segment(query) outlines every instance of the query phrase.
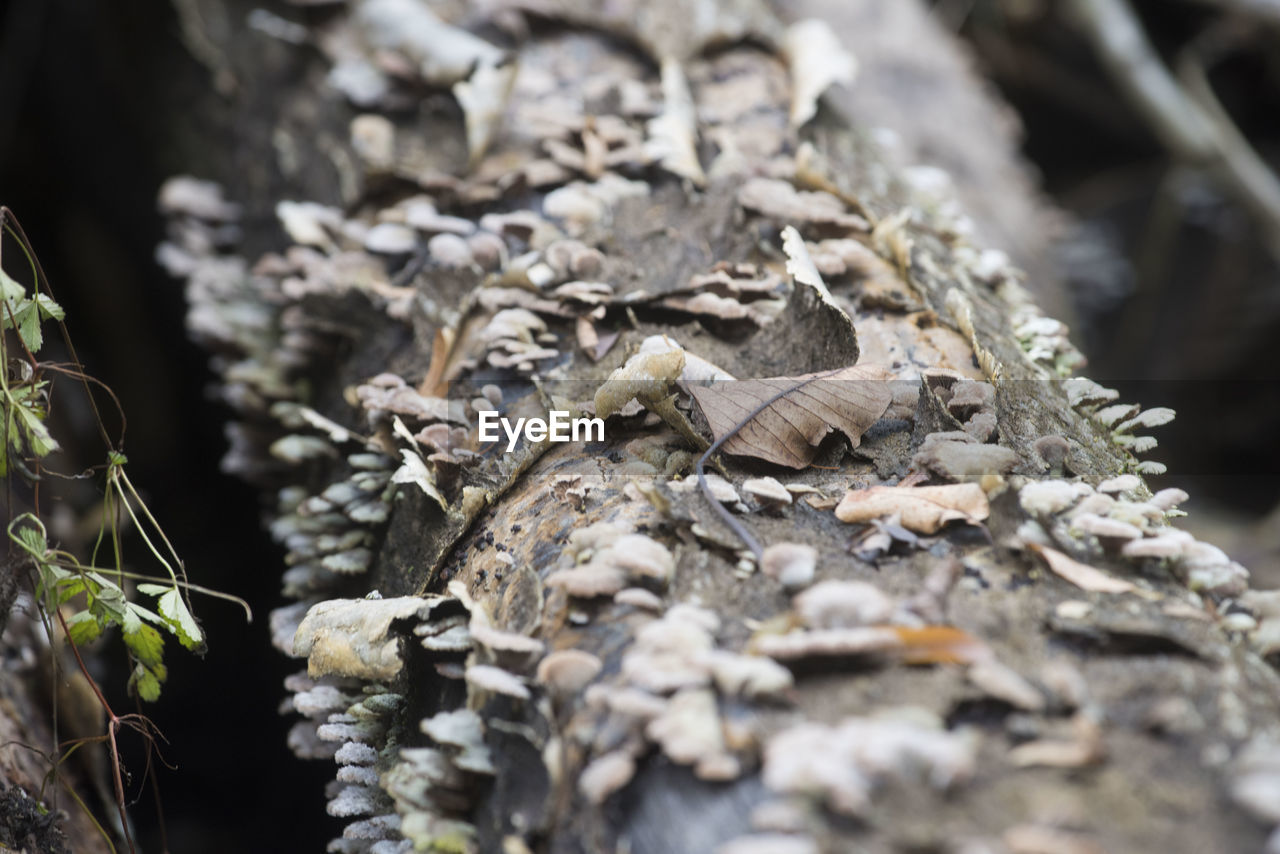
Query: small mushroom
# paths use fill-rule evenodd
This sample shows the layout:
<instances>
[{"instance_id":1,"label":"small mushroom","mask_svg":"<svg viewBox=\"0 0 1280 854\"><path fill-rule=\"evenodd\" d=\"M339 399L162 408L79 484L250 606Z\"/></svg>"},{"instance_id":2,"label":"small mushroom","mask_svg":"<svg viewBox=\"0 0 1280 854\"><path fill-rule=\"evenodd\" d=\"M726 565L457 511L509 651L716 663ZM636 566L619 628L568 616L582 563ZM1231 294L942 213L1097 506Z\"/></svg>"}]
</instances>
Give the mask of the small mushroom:
<instances>
[{"instance_id":1,"label":"small mushroom","mask_svg":"<svg viewBox=\"0 0 1280 854\"><path fill-rule=\"evenodd\" d=\"M1026 484L1019 492L1019 503L1028 514L1041 518L1051 516L1061 512L1072 506L1091 490L1086 485L1070 483L1062 480L1046 480Z\"/></svg>"},{"instance_id":2,"label":"small mushroom","mask_svg":"<svg viewBox=\"0 0 1280 854\"><path fill-rule=\"evenodd\" d=\"M1033 444L1033 449L1044 462L1051 474L1059 476L1064 472L1070 449L1070 443L1064 437L1057 435L1046 435L1036 440Z\"/></svg>"},{"instance_id":3,"label":"small mushroom","mask_svg":"<svg viewBox=\"0 0 1280 854\"><path fill-rule=\"evenodd\" d=\"M1161 510L1168 511L1189 500L1189 494L1182 490L1177 488L1167 488L1159 491L1151 498L1151 503Z\"/></svg>"},{"instance_id":4,"label":"small mushroom","mask_svg":"<svg viewBox=\"0 0 1280 854\"><path fill-rule=\"evenodd\" d=\"M466 668L465 679L468 687L479 691L497 693L523 700L529 700L531 695L528 689L516 675L500 668L488 665L471 665Z\"/></svg>"},{"instance_id":5,"label":"small mushroom","mask_svg":"<svg viewBox=\"0 0 1280 854\"><path fill-rule=\"evenodd\" d=\"M1097 489L1098 492L1111 494L1134 491L1140 488L1142 484L1141 479L1134 475L1124 474L1104 481L1098 484Z\"/></svg>"},{"instance_id":6,"label":"small mushroom","mask_svg":"<svg viewBox=\"0 0 1280 854\"><path fill-rule=\"evenodd\" d=\"M804 544L783 542L772 544L764 549L761 559L761 568L765 575L779 581L786 589L796 589L804 587L812 582L816 569L817 552L814 547Z\"/></svg>"},{"instance_id":7,"label":"small mushroom","mask_svg":"<svg viewBox=\"0 0 1280 854\"><path fill-rule=\"evenodd\" d=\"M753 699L780 696L794 685L794 680L791 671L768 658L734 653L722 650L711 652L711 672L716 685L722 694L733 696L743 696Z\"/></svg>"},{"instance_id":8,"label":"small mushroom","mask_svg":"<svg viewBox=\"0 0 1280 854\"><path fill-rule=\"evenodd\" d=\"M627 534L617 539L607 550L596 557L591 563L604 560L610 565L626 572L633 577L637 577L665 583L669 581L675 569L675 561L671 553L664 545L649 537L641 534Z\"/></svg>"},{"instance_id":9,"label":"small mushroom","mask_svg":"<svg viewBox=\"0 0 1280 854\"><path fill-rule=\"evenodd\" d=\"M401 224L389 222L385 222L375 225L367 231L364 237L364 246L368 251L384 254L405 254L413 251L417 244L417 237L413 229Z\"/></svg>"},{"instance_id":10,"label":"small mushroom","mask_svg":"<svg viewBox=\"0 0 1280 854\"><path fill-rule=\"evenodd\" d=\"M469 634L474 641L495 655L500 661L524 664L541 655L546 647L542 641L519 633L497 629L478 619L473 615L469 629Z\"/></svg>"},{"instance_id":11,"label":"small mushroom","mask_svg":"<svg viewBox=\"0 0 1280 854\"><path fill-rule=\"evenodd\" d=\"M601 660L593 654L578 649L567 649L553 652L546 656L539 664L537 671L537 681L544 686L554 696L562 698L570 697L578 694L599 674L603 666Z\"/></svg>"},{"instance_id":12,"label":"small mushroom","mask_svg":"<svg viewBox=\"0 0 1280 854\"><path fill-rule=\"evenodd\" d=\"M626 605L648 611L659 612L663 610L663 600L654 593L646 589L637 587L630 587L622 590L615 594L613 600L617 604Z\"/></svg>"},{"instance_id":13,"label":"small mushroom","mask_svg":"<svg viewBox=\"0 0 1280 854\"><path fill-rule=\"evenodd\" d=\"M598 806L623 787L633 778L636 769L634 757L628 750L616 750L594 759L582 771L578 780L578 789L588 802Z\"/></svg>"},{"instance_id":14,"label":"small mushroom","mask_svg":"<svg viewBox=\"0 0 1280 854\"><path fill-rule=\"evenodd\" d=\"M585 566L558 570L550 574L545 580L546 586L564 589L569 595L582 598L614 595L626 587L626 577L622 570L613 566L592 563Z\"/></svg>"},{"instance_id":15,"label":"small mushroom","mask_svg":"<svg viewBox=\"0 0 1280 854\"><path fill-rule=\"evenodd\" d=\"M757 638L754 643L755 649L758 653L783 661L796 660L818 656L841 656L864 655L890 651L902 645L898 633L889 628L875 627L857 627L806 631L794 631L780 635L767 635Z\"/></svg>"},{"instance_id":16,"label":"small mushroom","mask_svg":"<svg viewBox=\"0 0 1280 854\"><path fill-rule=\"evenodd\" d=\"M794 598L793 606L805 625L817 629L841 629L887 622L893 614L896 606L894 600L874 585L862 581L832 580L822 582Z\"/></svg>"},{"instance_id":17,"label":"small mushroom","mask_svg":"<svg viewBox=\"0 0 1280 854\"><path fill-rule=\"evenodd\" d=\"M1124 522L1090 513L1079 513L1072 518L1071 525L1073 529L1088 533L1103 539L1131 541L1142 538L1142 531L1134 525Z\"/></svg>"},{"instance_id":18,"label":"small mushroom","mask_svg":"<svg viewBox=\"0 0 1280 854\"><path fill-rule=\"evenodd\" d=\"M769 477L747 479L742 485L742 491L753 497L765 507L778 507L790 505L793 500L790 491L774 478Z\"/></svg>"},{"instance_id":19,"label":"small mushroom","mask_svg":"<svg viewBox=\"0 0 1280 854\"><path fill-rule=\"evenodd\" d=\"M667 757L678 764L694 765L694 775L701 779L733 779L740 771L739 765L727 751L714 695L710 688L685 689L674 696L660 715L649 722L645 731L648 738L659 744Z\"/></svg>"},{"instance_id":20,"label":"small mushroom","mask_svg":"<svg viewBox=\"0 0 1280 854\"><path fill-rule=\"evenodd\" d=\"M1181 556L1186 547L1195 540L1192 536L1184 531L1170 530L1153 537L1131 540L1124 545L1121 550L1122 555L1132 558L1148 557L1173 559Z\"/></svg>"}]
</instances>

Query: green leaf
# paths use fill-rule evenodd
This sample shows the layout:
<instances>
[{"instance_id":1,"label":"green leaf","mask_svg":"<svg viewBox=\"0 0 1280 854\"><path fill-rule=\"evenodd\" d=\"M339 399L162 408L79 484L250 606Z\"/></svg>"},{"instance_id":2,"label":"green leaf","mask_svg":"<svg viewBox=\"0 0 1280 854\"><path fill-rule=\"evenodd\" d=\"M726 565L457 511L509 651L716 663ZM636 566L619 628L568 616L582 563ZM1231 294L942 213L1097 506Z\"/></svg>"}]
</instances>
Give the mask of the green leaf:
<instances>
[{"instance_id":1,"label":"green leaf","mask_svg":"<svg viewBox=\"0 0 1280 854\"><path fill-rule=\"evenodd\" d=\"M56 604L60 606L88 588L88 586L85 581L77 576L72 578L57 581L54 585L56 593Z\"/></svg>"},{"instance_id":2,"label":"green leaf","mask_svg":"<svg viewBox=\"0 0 1280 854\"><path fill-rule=\"evenodd\" d=\"M169 622L154 612L142 606L135 604L131 604L131 608L136 615L154 625L169 629Z\"/></svg>"},{"instance_id":3,"label":"green leaf","mask_svg":"<svg viewBox=\"0 0 1280 854\"><path fill-rule=\"evenodd\" d=\"M148 583L138 583L137 590L145 595L154 596L160 596L171 591L173 588L163 585Z\"/></svg>"},{"instance_id":4,"label":"green leaf","mask_svg":"<svg viewBox=\"0 0 1280 854\"><path fill-rule=\"evenodd\" d=\"M159 670L163 673L163 636L155 629L140 622L136 631L123 633L123 637L126 645L137 660L151 670Z\"/></svg>"},{"instance_id":5,"label":"green leaf","mask_svg":"<svg viewBox=\"0 0 1280 854\"><path fill-rule=\"evenodd\" d=\"M48 550L47 542L43 531L38 528L29 525L25 525L17 530L17 536L20 543L26 551L34 557L42 558Z\"/></svg>"},{"instance_id":6,"label":"green leaf","mask_svg":"<svg viewBox=\"0 0 1280 854\"><path fill-rule=\"evenodd\" d=\"M65 316L65 311L59 304L50 297L44 294L37 294L35 301L41 315L43 319L52 319L58 321L64 320Z\"/></svg>"},{"instance_id":7,"label":"green leaf","mask_svg":"<svg viewBox=\"0 0 1280 854\"><path fill-rule=\"evenodd\" d=\"M155 702L160 696L160 680L156 675L139 663L134 669L129 681L129 688L142 700L148 702Z\"/></svg>"},{"instance_id":8,"label":"green leaf","mask_svg":"<svg viewBox=\"0 0 1280 854\"><path fill-rule=\"evenodd\" d=\"M122 631L127 634L131 633L135 633L143 627L142 617L138 612L138 606L130 602L126 602L124 609L123 619L121 621Z\"/></svg>"},{"instance_id":9,"label":"green leaf","mask_svg":"<svg viewBox=\"0 0 1280 854\"><path fill-rule=\"evenodd\" d=\"M18 333L27 348L33 353L38 351L43 343L43 337L37 304L25 299L14 312L14 319L18 325Z\"/></svg>"},{"instance_id":10,"label":"green leaf","mask_svg":"<svg viewBox=\"0 0 1280 854\"><path fill-rule=\"evenodd\" d=\"M34 411L26 405L19 404L15 409L21 418L23 431L28 444L32 452L38 457L44 457L56 450L60 447L48 430L43 421L44 411Z\"/></svg>"},{"instance_id":11,"label":"green leaf","mask_svg":"<svg viewBox=\"0 0 1280 854\"><path fill-rule=\"evenodd\" d=\"M80 611L73 615L67 622L67 629L70 640L77 646L81 646L94 640L101 635L103 627L95 617L89 611Z\"/></svg>"},{"instance_id":12,"label":"green leaf","mask_svg":"<svg viewBox=\"0 0 1280 854\"><path fill-rule=\"evenodd\" d=\"M90 603L90 610L96 615L113 623L124 626L128 612L128 603L122 590L114 585L102 585ZM132 626L128 626L125 631L132 630ZM133 620L139 619L134 615Z\"/></svg>"},{"instance_id":13,"label":"green leaf","mask_svg":"<svg viewBox=\"0 0 1280 854\"><path fill-rule=\"evenodd\" d=\"M10 302L16 302L25 298L26 294L25 287L10 277L7 273L0 269L0 298ZM8 328L7 319L7 315L5 318L5 328Z\"/></svg>"},{"instance_id":14,"label":"green leaf","mask_svg":"<svg viewBox=\"0 0 1280 854\"><path fill-rule=\"evenodd\" d=\"M203 632L190 613L177 588L173 588L158 599L158 608L161 615L168 621L184 647L191 650L203 650L205 644Z\"/></svg>"}]
</instances>

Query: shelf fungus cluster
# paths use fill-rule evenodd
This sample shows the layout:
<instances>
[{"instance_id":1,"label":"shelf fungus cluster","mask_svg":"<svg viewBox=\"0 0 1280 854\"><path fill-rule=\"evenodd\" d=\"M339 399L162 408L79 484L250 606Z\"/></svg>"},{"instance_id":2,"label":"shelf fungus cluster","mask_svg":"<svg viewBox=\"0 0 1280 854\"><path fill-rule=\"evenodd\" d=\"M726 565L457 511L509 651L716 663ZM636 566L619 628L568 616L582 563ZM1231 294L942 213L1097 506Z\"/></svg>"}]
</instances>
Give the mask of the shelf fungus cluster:
<instances>
[{"instance_id":1,"label":"shelf fungus cluster","mask_svg":"<svg viewBox=\"0 0 1280 854\"><path fill-rule=\"evenodd\" d=\"M279 201L274 212L289 242L251 264L236 254L242 213L215 185L178 177L161 189L170 234L158 257L187 286L189 333L211 352L221 398L235 411L224 466L275 496L269 529L285 550L282 606L270 617L274 645L308 665L286 681L294 753L338 764L326 809L349 822L331 852L719 851L723 854L909 849L959 851L1244 850L1262 831L1236 814L1184 821L1157 843L1136 845L1142 813L1181 817L1168 803L1225 803L1274 823L1276 695L1280 608L1227 554L1171 527L1185 493L1146 488L1153 429L1173 413L1118 404L1116 393L1070 373L1082 363L1063 326L1035 308L1005 254L973 246L944 172L890 167L882 150L815 104L828 85L851 82L856 66L825 24L778 22L762 2L698 3L357 0L307 18L338 123L325 146L277 132L283 166L324 148L340 198ZM542 418L561 410L603 419L605 434L576 442L481 439L481 417Z\"/></svg>"},{"instance_id":2,"label":"shelf fungus cluster","mask_svg":"<svg viewBox=\"0 0 1280 854\"><path fill-rule=\"evenodd\" d=\"M1150 494L1136 475L1121 475L1090 486L1086 482L1051 479L1031 481L1022 486L1018 494L1020 506L1031 518L1019 528L1019 536L1045 555L1058 554L1052 549L1059 549L1086 563L1120 559L1133 563L1151 562L1167 565L1191 590L1220 597L1237 597L1247 589L1249 572L1216 546L1196 540L1191 534L1171 527L1167 519L1177 513L1177 506L1188 499L1187 493L1173 487Z\"/></svg>"}]
</instances>

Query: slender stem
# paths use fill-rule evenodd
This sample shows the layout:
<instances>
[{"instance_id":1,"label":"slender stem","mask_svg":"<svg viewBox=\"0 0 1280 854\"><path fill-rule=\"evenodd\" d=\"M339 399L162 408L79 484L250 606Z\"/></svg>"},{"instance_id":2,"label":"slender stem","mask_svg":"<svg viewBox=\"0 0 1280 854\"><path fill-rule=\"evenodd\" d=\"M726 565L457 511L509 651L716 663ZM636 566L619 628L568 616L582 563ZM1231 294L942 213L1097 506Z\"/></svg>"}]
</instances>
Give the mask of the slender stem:
<instances>
[{"instance_id":1,"label":"slender stem","mask_svg":"<svg viewBox=\"0 0 1280 854\"><path fill-rule=\"evenodd\" d=\"M60 609L54 609L60 624L79 667L101 706L108 716L108 737L112 758L112 771L117 807L120 815L122 832L132 854L137 854L135 845L130 834L124 798L124 786L120 768L120 758L115 735L121 720L111 708L96 682L89 673L76 644L72 640L66 620Z\"/></svg>"}]
</instances>

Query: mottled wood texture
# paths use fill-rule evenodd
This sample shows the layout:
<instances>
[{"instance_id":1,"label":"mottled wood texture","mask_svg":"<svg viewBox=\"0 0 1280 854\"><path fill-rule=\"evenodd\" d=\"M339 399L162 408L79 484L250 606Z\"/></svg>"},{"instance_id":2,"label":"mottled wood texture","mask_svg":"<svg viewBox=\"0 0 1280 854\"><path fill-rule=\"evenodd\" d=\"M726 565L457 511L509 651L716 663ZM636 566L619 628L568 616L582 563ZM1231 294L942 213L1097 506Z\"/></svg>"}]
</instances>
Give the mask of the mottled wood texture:
<instances>
[{"instance_id":1,"label":"mottled wood texture","mask_svg":"<svg viewBox=\"0 0 1280 854\"><path fill-rule=\"evenodd\" d=\"M389 687L365 732L325 742L325 716L359 700L361 686L334 674L319 683L347 693L294 730L299 753L327 757L347 737L373 745L380 773L398 767L419 789L396 791L406 835L481 851L708 851L752 832L752 810L775 799L796 851L1029 851L1048 835L1073 844L1052 851L1259 851L1268 829L1226 797L1238 749L1275 730L1279 707L1276 671L1217 620L1218 609L1241 592L1232 580L1193 599L1177 572L1121 558L1115 545L1079 541L1081 557L1141 582L1144 596L1087 594L1048 572L1029 554L1009 546L1027 520L1016 490L1048 469L1034 443L1048 434L1068 437L1067 473L1097 481L1137 466L1087 405L1072 405L1058 369L1071 350L1050 332L1033 359L1025 323L1038 316L1007 264L975 251L950 201L910 177L871 140L870 125L895 123L921 156L936 154L965 186L979 173L981 231L1033 259L1045 239L1034 203L982 96L965 107L945 93L978 88L925 18L865 4L802 4L829 12L865 63L861 79L799 132L786 126L790 79L774 52L785 25L705 54L681 43L679 53L699 117L703 190L640 158L617 166L643 193L613 200L578 224L547 218L604 257L591 274L499 289L480 263L450 270L441 246L376 257L373 273L327 276L339 249L362 253L354 232L247 272L259 251L289 246L265 220L282 198L318 200L367 225L401 198L426 191L442 212L495 228L485 213L541 209L551 189L596 175L561 156L552 181L503 181L546 154L548 137L590 155L591 116L615 119L643 138L644 115L623 111L624 92L662 105L652 32L628 45L628 23L582 15L566 30L564 4L494 3L538 11L524 25L499 15L505 36L476 16L461 21L511 48L521 68L507 122L483 161L469 172L460 111L443 88L412 82L400 110L390 110L390 167L365 168L347 130L354 110L322 82L329 60L252 34L217 36L245 123L223 174L229 195L247 203L246 239L238 255L191 252L192 332L218 354L226 398L240 410L229 467L273 490L290 484L275 522L295 564L287 586L300 603L274 617L283 650L307 605L334 596L455 595L470 609L473 636L481 624L594 656L602 666L586 686L563 692L496 641L451 653L426 651L403 625L406 666ZM298 510L300 501L352 476L350 440L291 466L267 448L286 433L326 436L288 412L300 403L364 435L392 467L408 446L393 436L388 418L353 407L355 387L386 371L417 385L427 375L446 328L454 331L450 399L467 403L497 383L507 412L542 413L553 400L577 407L652 334L663 334L737 377L791 376L845 365L852 354L887 363L921 400L911 419L880 423L852 454L837 440L799 475L726 458L730 480L767 473L814 490L781 511L740 515L764 544L793 541L816 549L816 580L865 581L904 606L940 583L926 621L962 628L1017 674L998 684L954 662L907 666L891 655L811 655L790 663L795 687L752 693L710 684L710 666L688 649L627 660L664 629L641 599L576 593L553 573L590 564L609 542L584 543L581 532L603 522L660 544L675 562L669 578L628 576L664 609L696 602L693 635L734 661L751 657L754 640L798 624L790 593L764 573L742 571L738 543L699 494L673 484L693 460L680 437L643 415L611 421L604 443L490 449L473 462L444 448L433 468L445 507L409 482L386 494L389 519L322 532L357 531L358 554L333 560L303 527L333 504ZM967 427L944 400L966 379L993 384L992 425L980 437L1016 453L1005 479L986 477L992 515L984 528L961 525L865 561L849 551L864 529L839 523L830 509L847 487L901 482L927 433ZM944 793L893 758L865 808L839 808L822 779L803 786L761 778L770 743L795 726L902 714L905 706L971 742L971 773ZM723 262L782 272L780 228L793 221L819 255L823 237L854 240L891 272L876 290L853 263L826 276L834 302L853 318L857 343L790 278L768 325L732 324L628 297L669 293ZM448 772L445 784L413 776L399 748L432 745L418 722L459 706L478 712L496 774ZM866 228L744 208L738 194L748 180L768 177L833 191ZM546 327L528 334L557 354L508 368L494 366L494 316L516 306L531 309ZM593 307L552 294L553 284L580 277L612 287L595 322L621 337L598 363L575 345L576 321ZM467 664L502 664L524 680L526 700L458 680ZM686 749L654 720L686 708L696 730L709 695L712 733ZM635 775L612 796L582 781L584 768L610 754ZM1019 768L1011 748L1038 738L1065 745L1066 758ZM355 816L394 814L387 776L360 792ZM317 41L351 26L343 10L299 10ZM509 226L503 233L508 256L550 248L547 237ZM648 712L624 712L610 699L647 685ZM685 684L656 689L665 668L690 671ZM888 68L916 68L897 98ZM175 242L201 224L175 211ZM204 1L235 25L234 4ZM338 850L371 851L371 842L349 839ZM964 579L936 581L959 560ZM962 112L934 131L942 107ZM741 161L715 160L736 143ZM922 384L921 371L954 372Z\"/></svg>"}]
</instances>

